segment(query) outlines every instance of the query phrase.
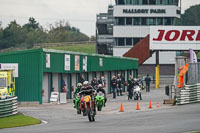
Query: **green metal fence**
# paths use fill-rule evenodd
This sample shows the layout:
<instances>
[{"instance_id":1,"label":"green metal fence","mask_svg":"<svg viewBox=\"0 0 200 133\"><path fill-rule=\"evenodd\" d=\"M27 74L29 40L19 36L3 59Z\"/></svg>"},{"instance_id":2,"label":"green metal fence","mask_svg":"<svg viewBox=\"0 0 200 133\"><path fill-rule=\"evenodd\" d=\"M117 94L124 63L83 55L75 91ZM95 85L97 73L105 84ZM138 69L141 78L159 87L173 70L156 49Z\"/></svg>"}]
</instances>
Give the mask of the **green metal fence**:
<instances>
[{"instance_id":1,"label":"green metal fence","mask_svg":"<svg viewBox=\"0 0 200 133\"><path fill-rule=\"evenodd\" d=\"M180 95L176 97L176 104L178 105L187 104L200 102L200 84L195 84L193 85L185 85L184 89L180 90Z\"/></svg>"},{"instance_id":2,"label":"green metal fence","mask_svg":"<svg viewBox=\"0 0 200 133\"><path fill-rule=\"evenodd\" d=\"M18 108L17 103L17 97L12 97L4 100L0 100L0 118L3 117L5 117L17 114L18 113L17 108Z\"/></svg>"}]
</instances>

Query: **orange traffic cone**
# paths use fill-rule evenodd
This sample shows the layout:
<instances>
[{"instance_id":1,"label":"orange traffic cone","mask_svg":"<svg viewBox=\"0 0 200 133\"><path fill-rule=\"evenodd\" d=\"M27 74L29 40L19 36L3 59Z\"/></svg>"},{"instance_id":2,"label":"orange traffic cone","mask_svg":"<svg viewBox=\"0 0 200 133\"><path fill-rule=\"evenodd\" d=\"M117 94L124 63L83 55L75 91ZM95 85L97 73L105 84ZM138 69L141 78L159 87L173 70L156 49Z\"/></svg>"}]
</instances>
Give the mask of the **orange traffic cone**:
<instances>
[{"instance_id":1,"label":"orange traffic cone","mask_svg":"<svg viewBox=\"0 0 200 133\"><path fill-rule=\"evenodd\" d=\"M139 106L139 102L137 100L137 103L136 110L140 110Z\"/></svg>"},{"instance_id":2,"label":"orange traffic cone","mask_svg":"<svg viewBox=\"0 0 200 133\"><path fill-rule=\"evenodd\" d=\"M121 102L120 111L120 112L124 112L122 103Z\"/></svg>"},{"instance_id":3,"label":"orange traffic cone","mask_svg":"<svg viewBox=\"0 0 200 133\"><path fill-rule=\"evenodd\" d=\"M149 109L151 109L152 108L152 104L150 99L149 105Z\"/></svg>"},{"instance_id":4,"label":"orange traffic cone","mask_svg":"<svg viewBox=\"0 0 200 133\"><path fill-rule=\"evenodd\" d=\"M157 101L157 107L156 105L157 109L159 107L159 103Z\"/></svg>"}]
</instances>

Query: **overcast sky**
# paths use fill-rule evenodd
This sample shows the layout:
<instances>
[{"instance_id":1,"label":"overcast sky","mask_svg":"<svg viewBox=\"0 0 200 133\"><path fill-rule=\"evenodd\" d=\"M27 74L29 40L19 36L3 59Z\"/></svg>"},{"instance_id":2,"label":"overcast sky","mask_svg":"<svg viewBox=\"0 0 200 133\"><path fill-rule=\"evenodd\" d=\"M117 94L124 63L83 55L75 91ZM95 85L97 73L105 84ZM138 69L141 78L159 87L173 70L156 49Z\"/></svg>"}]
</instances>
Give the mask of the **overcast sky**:
<instances>
[{"instance_id":1,"label":"overcast sky","mask_svg":"<svg viewBox=\"0 0 200 133\"><path fill-rule=\"evenodd\" d=\"M114 0L0 0L0 20L2 23L3 27L7 26L7 25L10 21L15 20L21 25L27 23L29 17L34 17L42 26L47 28L49 24L53 24L57 21L62 20L68 21L71 25L76 27L80 29L80 31L88 35L88 36L95 35L95 28L96 14L100 13L101 12L107 12L107 8L109 4L114 4ZM200 4L200 0L182 0L182 8L185 9L189 8L192 5Z\"/></svg>"}]
</instances>

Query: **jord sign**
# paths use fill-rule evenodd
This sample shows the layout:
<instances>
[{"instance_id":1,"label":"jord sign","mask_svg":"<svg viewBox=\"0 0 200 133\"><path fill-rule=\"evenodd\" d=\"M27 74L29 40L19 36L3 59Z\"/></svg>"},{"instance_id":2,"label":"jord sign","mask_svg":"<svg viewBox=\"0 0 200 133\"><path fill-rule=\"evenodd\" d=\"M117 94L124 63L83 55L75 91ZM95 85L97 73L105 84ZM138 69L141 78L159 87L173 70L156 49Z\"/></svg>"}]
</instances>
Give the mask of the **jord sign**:
<instances>
[{"instance_id":1,"label":"jord sign","mask_svg":"<svg viewBox=\"0 0 200 133\"><path fill-rule=\"evenodd\" d=\"M174 51L183 50L187 50L191 49L196 50L200 50L200 26L154 26L150 27L150 49L155 50L176 50Z\"/></svg>"}]
</instances>

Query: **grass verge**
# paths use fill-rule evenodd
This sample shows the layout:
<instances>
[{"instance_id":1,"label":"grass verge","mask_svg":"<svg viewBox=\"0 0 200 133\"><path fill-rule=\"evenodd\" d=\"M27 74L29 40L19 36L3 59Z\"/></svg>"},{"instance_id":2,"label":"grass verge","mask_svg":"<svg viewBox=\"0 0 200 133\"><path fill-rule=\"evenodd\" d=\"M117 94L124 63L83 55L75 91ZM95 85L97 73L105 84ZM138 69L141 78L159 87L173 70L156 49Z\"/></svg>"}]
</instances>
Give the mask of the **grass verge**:
<instances>
[{"instance_id":1,"label":"grass verge","mask_svg":"<svg viewBox=\"0 0 200 133\"><path fill-rule=\"evenodd\" d=\"M31 116L26 116L22 114L15 114L17 115L1 118L0 119L0 129L5 128L19 127L24 126L39 124L41 123L41 121L35 118L29 117Z\"/></svg>"},{"instance_id":2,"label":"grass verge","mask_svg":"<svg viewBox=\"0 0 200 133\"><path fill-rule=\"evenodd\" d=\"M65 50L66 51L80 52L87 53L96 53L96 45L94 44L76 44L74 45L70 45L62 46L52 47L48 47L48 49Z\"/></svg>"}]
</instances>

